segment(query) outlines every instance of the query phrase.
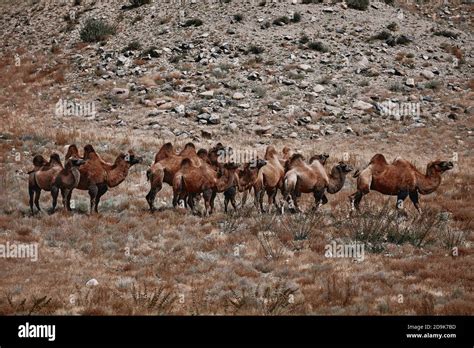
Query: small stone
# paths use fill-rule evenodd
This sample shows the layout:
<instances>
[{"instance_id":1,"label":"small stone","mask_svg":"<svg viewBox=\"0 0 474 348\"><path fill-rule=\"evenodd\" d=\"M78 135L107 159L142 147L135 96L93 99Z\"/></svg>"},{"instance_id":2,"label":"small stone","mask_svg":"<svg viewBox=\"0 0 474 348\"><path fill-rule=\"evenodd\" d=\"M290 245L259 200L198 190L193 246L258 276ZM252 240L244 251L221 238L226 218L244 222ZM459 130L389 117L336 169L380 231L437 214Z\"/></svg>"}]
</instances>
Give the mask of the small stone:
<instances>
[{"instance_id":1,"label":"small stone","mask_svg":"<svg viewBox=\"0 0 474 348\"><path fill-rule=\"evenodd\" d=\"M429 80L434 78L435 74L432 71L428 70L423 70L421 73L422 76Z\"/></svg>"},{"instance_id":2,"label":"small stone","mask_svg":"<svg viewBox=\"0 0 474 348\"><path fill-rule=\"evenodd\" d=\"M313 91L316 93L319 93L323 91L326 88L323 85L317 84L313 87Z\"/></svg>"},{"instance_id":3,"label":"small stone","mask_svg":"<svg viewBox=\"0 0 474 348\"><path fill-rule=\"evenodd\" d=\"M292 138L297 138L298 137L298 133L294 132L293 132L289 134L289 137Z\"/></svg>"},{"instance_id":4,"label":"small stone","mask_svg":"<svg viewBox=\"0 0 474 348\"><path fill-rule=\"evenodd\" d=\"M181 105L176 106L174 109L174 111L180 115L184 115L185 113L185 106L181 104Z\"/></svg>"},{"instance_id":5,"label":"small stone","mask_svg":"<svg viewBox=\"0 0 474 348\"><path fill-rule=\"evenodd\" d=\"M238 92L237 92L233 94L232 98L235 100L241 100L245 98L245 97L242 93Z\"/></svg>"},{"instance_id":6,"label":"small stone","mask_svg":"<svg viewBox=\"0 0 474 348\"><path fill-rule=\"evenodd\" d=\"M208 120L208 123L213 124L219 124L221 120L220 119L220 115L213 113L215 114L211 114Z\"/></svg>"},{"instance_id":7,"label":"small stone","mask_svg":"<svg viewBox=\"0 0 474 348\"><path fill-rule=\"evenodd\" d=\"M415 87L415 82L413 78L407 78L405 82L405 85L409 87Z\"/></svg>"},{"instance_id":8,"label":"small stone","mask_svg":"<svg viewBox=\"0 0 474 348\"><path fill-rule=\"evenodd\" d=\"M368 110L374 107L373 106L373 105L369 103L359 100L360 101L356 101L353 105L353 108L361 110Z\"/></svg>"},{"instance_id":9,"label":"small stone","mask_svg":"<svg viewBox=\"0 0 474 348\"><path fill-rule=\"evenodd\" d=\"M202 92L200 94L201 97L209 98L212 98L214 95L214 91L212 90L208 91Z\"/></svg>"},{"instance_id":10,"label":"small stone","mask_svg":"<svg viewBox=\"0 0 474 348\"><path fill-rule=\"evenodd\" d=\"M86 282L86 286L97 286L99 284L97 280L94 278L91 279Z\"/></svg>"},{"instance_id":11,"label":"small stone","mask_svg":"<svg viewBox=\"0 0 474 348\"><path fill-rule=\"evenodd\" d=\"M110 96L122 99L126 99L129 95L129 90L124 88L113 88L110 93Z\"/></svg>"},{"instance_id":12,"label":"small stone","mask_svg":"<svg viewBox=\"0 0 474 348\"><path fill-rule=\"evenodd\" d=\"M300 64L299 66L298 64L298 69L302 70L303 71L307 71L311 70L311 66L307 64Z\"/></svg>"}]
</instances>

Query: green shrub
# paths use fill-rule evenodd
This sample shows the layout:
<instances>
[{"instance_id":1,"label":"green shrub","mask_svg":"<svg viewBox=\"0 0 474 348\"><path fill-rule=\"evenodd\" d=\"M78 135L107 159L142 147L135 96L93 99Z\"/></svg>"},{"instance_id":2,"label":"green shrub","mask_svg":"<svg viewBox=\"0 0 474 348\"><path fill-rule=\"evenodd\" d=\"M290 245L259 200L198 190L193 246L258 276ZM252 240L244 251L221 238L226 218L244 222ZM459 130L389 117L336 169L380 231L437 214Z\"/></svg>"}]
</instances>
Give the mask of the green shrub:
<instances>
[{"instance_id":1,"label":"green shrub","mask_svg":"<svg viewBox=\"0 0 474 348\"><path fill-rule=\"evenodd\" d=\"M203 23L204 22L200 19L196 18L194 19L190 19L185 22L183 26L186 27L194 26L195 27L201 26Z\"/></svg>"},{"instance_id":2,"label":"green shrub","mask_svg":"<svg viewBox=\"0 0 474 348\"><path fill-rule=\"evenodd\" d=\"M85 24L83 28L81 29L80 34L81 39L85 42L97 42L105 40L107 36L115 34L116 31L115 27L108 24L101 20L97 19L88 19Z\"/></svg>"},{"instance_id":3,"label":"green shrub","mask_svg":"<svg viewBox=\"0 0 474 348\"><path fill-rule=\"evenodd\" d=\"M233 17L233 19L237 22L241 22L243 19L244 18L242 14L235 14Z\"/></svg>"},{"instance_id":4,"label":"green shrub","mask_svg":"<svg viewBox=\"0 0 474 348\"><path fill-rule=\"evenodd\" d=\"M328 47L321 42L319 41L315 41L317 42L312 42L308 43L308 47L309 49L324 53L329 51Z\"/></svg>"},{"instance_id":5,"label":"green shrub","mask_svg":"<svg viewBox=\"0 0 474 348\"><path fill-rule=\"evenodd\" d=\"M257 55L262 53L264 52L264 48L260 46L255 45L251 45L247 51L247 53L252 53Z\"/></svg>"},{"instance_id":6,"label":"green shrub","mask_svg":"<svg viewBox=\"0 0 474 348\"><path fill-rule=\"evenodd\" d=\"M284 16L274 19L273 24L276 25L282 26L283 25L288 24L290 23L290 19L286 16Z\"/></svg>"},{"instance_id":7,"label":"green shrub","mask_svg":"<svg viewBox=\"0 0 474 348\"><path fill-rule=\"evenodd\" d=\"M363 11L367 10L367 9L369 5L369 0L346 0L346 2L349 8L351 8L359 10L363 10Z\"/></svg>"},{"instance_id":8,"label":"green shrub","mask_svg":"<svg viewBox=\"0 0 474 348\"><path fill-rule=\"evenodd\" d=\"M146 4L150 4L151 2L151 0L130 0L131 5L134 7L139 7Z\"/></svg>"},{"instance_id":9,"label":"green shrub","mask_svg":"<svg viewBox=\"0 0 474 348\"><path fill-rule=\"evenodd\" d=\"M300 22L302 17L302 16L299 12L295 12L293 15L293 19L292 17L291 22L296 23Z\"/></svg>"}]
</instances>

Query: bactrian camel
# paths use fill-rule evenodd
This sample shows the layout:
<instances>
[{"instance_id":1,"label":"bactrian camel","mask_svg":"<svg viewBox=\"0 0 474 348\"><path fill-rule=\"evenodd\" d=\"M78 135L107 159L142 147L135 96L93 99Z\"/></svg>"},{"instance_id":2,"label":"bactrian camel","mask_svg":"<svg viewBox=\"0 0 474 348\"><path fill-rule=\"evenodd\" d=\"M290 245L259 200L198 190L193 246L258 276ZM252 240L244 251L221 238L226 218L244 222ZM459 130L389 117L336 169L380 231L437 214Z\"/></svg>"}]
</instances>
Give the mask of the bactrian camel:
<instances>
[{"instance_id":1,"label":"bactrian camel","mask_svg":"<svg viewBox=\"0 0 474 348\"><path fill-rule=\"evenodd\" d=\"M361 199L372 190L377 191L385 195L392 195L397 196L397 201L396 206L398 210L402 209L404 200L409 197L418 212L422 213L419 204L419 194L425 195L434 192L439 186L441 182L441 174L453 168L453 163L449 161L442 161L438 160L428 163L425 174L421 173L413 164L401 158L396 158L390 165L382 154L376 154L370 161L368 166L362 171L357 171L354 175L357 179L357 191L350 196L351 208L351 212L355 209L359 210Z\"/></svg>"}]
</instances>

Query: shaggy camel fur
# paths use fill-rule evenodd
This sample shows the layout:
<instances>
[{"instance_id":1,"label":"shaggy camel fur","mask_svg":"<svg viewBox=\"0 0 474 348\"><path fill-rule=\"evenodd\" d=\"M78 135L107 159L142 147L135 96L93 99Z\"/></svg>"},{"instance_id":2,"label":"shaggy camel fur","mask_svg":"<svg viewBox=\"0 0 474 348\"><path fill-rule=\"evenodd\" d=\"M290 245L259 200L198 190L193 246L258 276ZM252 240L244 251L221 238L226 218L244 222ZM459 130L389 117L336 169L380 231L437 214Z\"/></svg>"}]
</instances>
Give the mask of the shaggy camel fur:
<instances>
[{"instance_id":1,"label":"shaggy camel fur","mask_svg":"<svg viewBox=\"0 0 474 348\"><path fill-rule=\"evenodd\" d=\"M227 213L229 201L235 210L237 210L236 200L235 198L238 191L243 193L241 204L241 208L246 204L247 197L251 190L254 186L257 179L258 173L260 169L266 164L266 161L262 159L258 159L258 160L246 163L240 168L236 172L236 179L237 185L235 185L224 192L224 211Z\"/></svg>"},{"instance_id":2,"label":"shaggy camel fur","mask_svg":"<svg viewBox=\"0 0 474 348\"><path fill-rule=\"evenodd\" d=\"M385 195L397 195L397 202L396 206L398 210L402 209L404 200L409 196L413 204L419 213L422 213L419 204L419 194L425 195L433 192L438 188L441 182L441 174L453 168L453 163L448 161L443 161L437 160L429 163L426 168L426 174L422 174L412 163L400 158L396 158L390 165L382 154L376 154L370 161L368 166L362 171L357 171L354 175L357 179L357 190L354 194L350 195L351 211L355 209L359 210L360 203L364 195L368 193L372 190L377 191Z\"/></svg>"},{"instance_id":3,"label":"shaggy camel fur","mask_svg":"<svg viewBox=\"0 0 474 348\"><path fill-rule=\"evenodd\" d=\"M315 199L316 209L321 204L327 203L327 199L324 194L326 190L332 194L336 193L341 190L344 184L346 176L353 168L344 162L340 162L332 168L331 172L329 175L319 160L313 160L310 165L306 163L303 156L299 154L294 154L287 164L287 171L284 178L283 192L287 201L288 201L290 210L295 210L300 211L297 203L298 193L313 193Z\"/></svg>"},{"instance_id":4,"label":"shaggy camel fur","mask_svg":"<svg viewBox=\"0 0 474 348\"><path fill-rule=\"evenodd\" d=\"M279 207L276 201L276 197L278 189L281 189L285 170L277 155L276 149L272 146L268 146L264 158L267 163L259 170L254 186L255 196L255 203L262 213L265 211L263 207L263 199L264 191L266 191L268 198L269 209L272 202L278 210Z\"/></svg>"},{"instance_id":5,"label":"shaggy camel fur","mask_svg":"<svg viewBox=\"0 0 474 348\"><path fill-rule=\"evenodd\" d=\"M61 191L62 198L64 207L67 211L71 211L70 202L73 189L77 187L79 183L80 179L80 173L79 166L87 162L85 160L72 156L67 161L64 167L64 169L59 172L55 179L54 185Z\"/></svg>"},{"instance_id":6,"label":"shaggy camel fur","mask_svg":"<svg viewBox=\"0 0 474 348\"><path fill-rule=\"evenodd\" d=\"M155 156L154 162L147 171L147 179L150 183L150 189L146 197L148 203L151 211L155 211L154 203L157 193L162 189L163 183L167 183L168 185L173 186L173 180L176 173L181 168L181 163L184 158L190 158L194 166L199 167L203 162L196 152L194 144L190 143L187 144L180 154L176 154L173 145L170 143L165 143Z\"/></svg>"},{"instance_id":7,"label":"shaggy camel fur","mask_svg":"<svg viewBox=\"0 0 474 348\"><path fill-rule=\"evenodd\" d=\"M84 149L85 154L87 154L87 161L79 168L80 174L80 179L76 189L82 190L86 190L89 192L90 200L90 207L91 213L98 212L98 206L101 196L107 192L108 188L112 188L117 186L124 181L128 174L130 168L134 165L141 162L141 158L135 156L131 149L128 154L120 153L113 164L109 164L100 159L91 145L87 145Z\"/></svg>"},{"instance_id":8,"label":"shaggy camel fur","mask_svg":"<svg viewBox=\"0 0 474 348\"><path fill-rule=\"evenodd\" d=\"M202 192L205 204L205 216L212 213L214 209L214 200L218 192L223 192L235 184L235 173L238 167L233 163L228 163L224 164L222 169L215 171L208 165L204 163L200 167L195 166L189 158L182 159L180 170L176 174L173 181L173 186L174 200L173 205L176 206L178 200L184 200L188 195L190 196L189 203L194 213L194 196Z\"/></svg>"},{"instance_id":9,"label":"shaggy camel fur","mask_svg":"<svg viewBox=\"0 0 474 348\"><path fill-rule=\"evenodd\" d=\"M49 162L42 166L38 167L39 164L44 163L44 160L37 156L32 160L36 170L29 172L28 186L29 192L29 202L31 213L34 214L33 201L39 211L41 211L39 201L42 190L50 191L53 199L52 206L52 212L54 212L57 203L58 189L54 185L54 181L57 175L63 168L59 155L57 153L53 153L50 157Z\"/></svg>"}]
</instances>

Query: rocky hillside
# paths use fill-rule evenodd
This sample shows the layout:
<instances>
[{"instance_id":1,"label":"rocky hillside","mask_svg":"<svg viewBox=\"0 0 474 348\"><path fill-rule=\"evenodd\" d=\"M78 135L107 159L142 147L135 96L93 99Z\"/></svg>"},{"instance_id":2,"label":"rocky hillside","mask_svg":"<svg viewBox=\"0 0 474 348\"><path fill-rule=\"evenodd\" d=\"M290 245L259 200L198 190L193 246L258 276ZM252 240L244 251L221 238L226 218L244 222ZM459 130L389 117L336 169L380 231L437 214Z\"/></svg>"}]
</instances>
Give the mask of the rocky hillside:
<instances>
[{"instance_id":1,"label":"rocky hillside","mask_svg":"<svg viewBox=\"0 0 474 348\"><path fill-rule=\"evenodd\" d=\"M189 1L180 6L168 1L133 6L124 1L31 1L21 5L4 4L0 23L3 56L33 62L40 55L45 58L44 65L35 69L61 65L62 73L50 87L41 89L41 102L34 107L47 117L55 116L54 127L60 126L61 115L53 115L58 99L79 103L95 103L97 114L92 118L77 119L73 122L114 128L121 127L154 133L167 140L176 137L200 139L232 134L279 138L314 139L324 137L355 137L365 135L379 136L389 132L404 133L413 128L453 124L472 115L472 44L472 32L466 29L472 18L472 5L467 1L452 5L371 2L366 10L351 8L350 4L364 1L341 2L297 1L291 2ZM112 30L92 38L85 29L92 19ZM21 108L25 102L15 104Z\"/></svg>"}]
</instances>

